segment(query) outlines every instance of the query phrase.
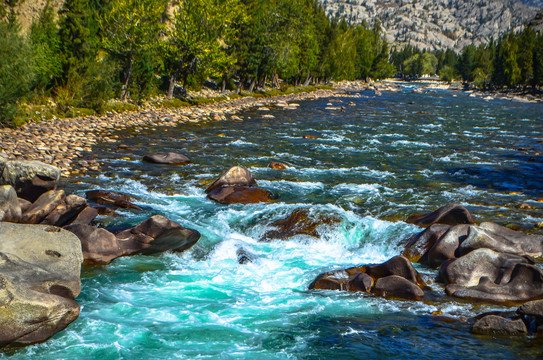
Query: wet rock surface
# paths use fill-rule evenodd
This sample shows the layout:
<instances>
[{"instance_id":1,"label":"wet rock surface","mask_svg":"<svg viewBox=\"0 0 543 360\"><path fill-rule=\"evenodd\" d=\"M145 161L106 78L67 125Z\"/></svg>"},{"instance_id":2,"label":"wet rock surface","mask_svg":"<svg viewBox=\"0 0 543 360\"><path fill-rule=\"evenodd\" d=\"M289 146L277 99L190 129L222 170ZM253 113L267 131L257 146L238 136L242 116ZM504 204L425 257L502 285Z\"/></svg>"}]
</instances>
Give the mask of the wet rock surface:
<instances>
[{"instance_id":1,"label":"wet rock surface","mask_svg":"<svg viewBox=\"0 0 543 360\"><path fill-rule=\"evenodd\" d=\"M191 163L191 161L186 155L171 152L164 154L157 154L145 155L142 160L145 162L157 164L182 165Z\"/></svg>"},{"instance_id":2,"label":"wet rock surface","mask_svg":"<svg viewBox=\"0 0 543 360\"><path fill-rule=\"evenodd\" d=\"M285 240L293 236L302 235L319 238L320 234L319 229L325 227L329 227L340 222L341 218L328 213L314 213L308 208L295 209L288 217L275 221L270 225L276 229L267 231L259 241L268 241L276 239Z\"/></svg>"}]
</instances>

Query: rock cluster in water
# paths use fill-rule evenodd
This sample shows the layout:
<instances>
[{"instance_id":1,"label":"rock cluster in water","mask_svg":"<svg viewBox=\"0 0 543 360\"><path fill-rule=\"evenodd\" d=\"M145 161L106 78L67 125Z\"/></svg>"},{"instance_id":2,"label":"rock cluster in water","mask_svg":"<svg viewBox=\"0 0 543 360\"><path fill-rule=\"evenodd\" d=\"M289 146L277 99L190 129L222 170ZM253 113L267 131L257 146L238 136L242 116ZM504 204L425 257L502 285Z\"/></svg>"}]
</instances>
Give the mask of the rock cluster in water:
<instances>
[{"instance_id":1,"label":"rock cluster in water","mask_svg":"<svg viewBox=\"0 0 543 360\"><path fill-rule=\"evenodd\" d=\"M87 199L73 194L67 194L57 187L61 170L35 161L1 161L0 168L0 348L28 345L46 340L75 320L79 314L79 304L75 301L81 290L80 270L82 264L107 264L118 257L139 254L150 254L167 251L181 252L193 246L200 238L198 231L186 228L160 215L156 215L131 228L116 233L91 225L98 214L98 207L103 213L120 207L136 210L141 210L128 195L104 190L87 191Z\"/></svg>"},{"instance_id":2,"label":"rock cluster in water","mask_svg":"<svg viewBox=\"0 0 543 360\"><path fill-rule=\"evenodd\" d=\"M255 179L249 170L241 166L234 166L229 169L207 188L206 191L208 198L214 201L225 204L239 203L246 204L264 202L270 202L276 198L268 191L258 187Z\"/></svg>"}]
</instances>

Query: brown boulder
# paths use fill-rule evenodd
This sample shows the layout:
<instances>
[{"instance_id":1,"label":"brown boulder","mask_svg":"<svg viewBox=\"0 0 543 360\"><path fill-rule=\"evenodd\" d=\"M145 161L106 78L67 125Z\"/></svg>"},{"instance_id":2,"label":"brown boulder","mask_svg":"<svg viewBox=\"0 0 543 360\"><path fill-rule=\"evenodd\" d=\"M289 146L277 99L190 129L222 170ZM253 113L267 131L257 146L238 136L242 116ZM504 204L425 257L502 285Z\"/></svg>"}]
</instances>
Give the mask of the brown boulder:
<instances>
[{"instance_id":1,"label":"brown boulder","mask_svg":"<svg viewBox=\"0 0 543 360\"><path fill-rule=\"evenodd\" d=\"M427 226L438 223L441 224L453 225L466 224L474 224L475 220L474 218L465 207L459 204L453 203L442 207L435 211L429 214L412 216L407 219L407 222L420 226Z\"/></svg>"},{"instance_id":2,"label":"brown boulder","mask_svg":"<svg viewBox=\"0 0 543 360\"><path fill-rule=\"evenodd\" d=\"M103 265L108 264L114 259L124 255L125 251L121 247L115 235L104 229L88 225L78 224L65 226L65 229L75 234L81 242L81 245L85 264L98 264Z\"/></svg>"},{"instance_id":3,"label":"brown boulder","mask_svg":"<svg viewBox=\"0 0 543 360\"><path fill-rule=\"evenodd\" d=\"M319 228L323 226L330 226L338 223L342 220L339 217L329 213L316 213L307 208L300 208L295 210L288 217L275 221L270 225L276 228L276 229L267 232L259 241L267 241L275 239L285 240L296 235L304 235L319 238Z\"/></svg>"},{"instance_id":4,"label":"brown boulder","mask_svg":"<svg viewBox=\"0 0 543 360\"><path fill-rule=\"evenodd\" d=\"M50 213L46 217L41 223L44 224L53 225L61 227L68 224L75 219L78 215L87 205L87 203L85 199L76 195L71 194L66 197L65 201L61 203Z\"/></svg>"},{"instance_id":5,"label":"brown boulder","mask_svg":"<svg viewBox=\"0 0 543 360\"><path fill-rule=\"evenodd\" d=\"M117 234L116 237L127 256L137 253L150 254L172 250L178 252L186 250L193 246L200 238L200 233L196 230L184 228L179 224L168 219L160 215L155 215L136 226L130 229L125 230Z\"/></svg>"},{"instance_id":6,"label":"brown boulder","mask_svg":"<svg viewBox=\"0 0 543 360\"><path fill-rule=\"evenodd\" d=\"M283 170L287 168L287 165L281 162L279 162L271 161L268 166L273 169L276 169Z\"/></svg>"},{"instance_id":7,"label":"brown boulder","mask_svg":"<svg viewBox=\"0 0 543 360\"><path fill-rule=\"evenodd\" d=\"M91 201L102 204L110 205L115 207L126 208L140 210L142 208L132 203L132 197L127 194L104 190L93 190L86 192L86 198Z\"/></svg>"},{"instance_id":8,"label":"brown boulder","mask_svg":"<svg viewBox=\"0 0 543 360\"><path fill-rule=\"evenodd\" d=\"M219 188L226 186L249 186L247 187L257 186L256 181L253 176L249 170L241 166L234 166L229 169L224 173L204 191L208 194Z\"/></svg>"},{"instance_id":9,"label":"brown boulder","mask_svg":"<svg viewBox=\"0 0 543 360\"><path fill-rule=\"evenodd\" d=\"M45 219L54 209L65 201L66 196L64 190L50 190L39 197L26 212L22 216L21 222L29 224L35 224L39 223Z\"/></svg>"},{"instance_id":10,"label":"brown boulder","mask_svg":"<svg viewBox=\"0 0 543 360\"><path fill-rule=\"evenodd\" d=\"M390 298L398 298L412 300L422 300L424 296L424 293L422 289L414 283L400 276L394 275L390 275L377 280L371 292L379 296Z\"/></svg>"},{"instance_id":11,"label":"brown boulder","mask_svg":"<svg viewBox=\"0 0 543 360\"><path fill-rule=\"evenodd\" d=\"M170 152L163 154L158 154L146 155L143 157L143 161L146 162L158 164L182 165L191 163L191 161L186 155Z\"/></svg>"},{"instance_id":12,"label":"brown boulder","mask_svg":"<svg viewBox=\"0 0 543 360\"><path fill-rule=\"evenodd\" d=\"M94 219L98 216L98 211L91 207L87 206L69 223L70 225L75 224L73 225L78 224L90 225Z\"/></svg>"},{"instance_id":13,"label":"brown boulder","mask_svg":"<svg viewBox=\"0 0 543 360\"><path fill-rule=\"evenodd\" d=\"M25 212L32 206L32 202L29 201L25 199L19 198L18 199L19 205L23 214Z\"/></svg>"},{"instance_id":14,"label":"brown boulder","mask_svg":"<svg viewBox=\"0 0 543 360\"><path fill-rule=\"evenodd\" d=\"M274 196L266 190L255 187L233 186L222 186L222 187L215 189L208 194L208 198L214 201L225 204L231 204L236 203L247 204L265 202L270 202L274 200Z\"/></svg>"},{"instance_id":15,"label":"brown boulder","mask_svg":"<svg viewBox=\"0 0 543 360\"><path fill-rule=\"evenodd\" d=\"M404 252L401 254L413 262L418 262L435 244L450 228L450 225L437 224L433 224L423 231L419 233L414 235L408 240Z\"/></svg>"},{"instance_id":16,"label":"brown boulder","mask_svg":"<svg viewBox=\"0 0 543 360\"><path fill-rule=\"evenodd\" d=\"M411 282L420 286L426 286L419 274L408 259L402 256L396 256L381 264L364 266L365 270L364 272L371 276L373 279L377 280L381 278L393 275L399 276Z\"/></svg>"}]
</instances>

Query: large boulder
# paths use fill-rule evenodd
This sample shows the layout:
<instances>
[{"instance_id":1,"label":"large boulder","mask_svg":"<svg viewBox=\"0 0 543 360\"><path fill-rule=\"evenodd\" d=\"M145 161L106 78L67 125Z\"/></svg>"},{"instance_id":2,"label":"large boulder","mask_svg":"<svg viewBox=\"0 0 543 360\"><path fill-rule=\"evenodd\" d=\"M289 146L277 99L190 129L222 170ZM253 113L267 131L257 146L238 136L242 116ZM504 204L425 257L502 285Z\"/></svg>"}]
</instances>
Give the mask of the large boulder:
<instances>
[{"instance_id":1,"label":"large boulder","mask_svg":"<svg viewBox=\"0 0 543 360\"><path fill-rule=\"evenodd\" d=\"M509 336L514 335L526 335L528 331L524 322L518 317L512 319L494 314L489 314L482 316L476 320L471 329L472 332L476 334L493 335L505 335Z\"/></svg>"},{"instance_id":2,"label":"large boulder","mask_svg":"<svg viewBox=\"0 0 543 360\"><path fill-rule=\"evenodd\" d=\"M450 228L450 226L442 224L433 224L423 231L410 237L407 242L405 249L402 255L414 262L418 262Z\"/></svg>"},{"instance_id":3,"label":"large boulder","mask_svg":"<svg viewBox=\"0 0 543 360\"><path fill-rule=\"evenodd\" d=\"M392 275L381 278L379 278L371 291L376 295L391 298L397 298L415 300L422 300L424 296L423 290L418 286L412 282L400 276L395 275Z\"/></svg>"},{"instance_id":4,"label":"large boulder","mask_svg":"<svg viewBox=\"0 0 543 360\"><path fill-rule=\"evenodd\" d=\"M300 208L295 210L287 217L276 221L271 224L271 226L277 229L271 230L264 234L260 241L266 241L276 239L284 240L297 235L303 235L318 238L320 237L319 231L325 226L330 226L338 223L342 220L333 214L329 213L323 213L315 212L307 208Z\"/></svg>"},{"instance_id":5,"label":"large boulder","mask_svg":"<svg viewBox=\"0 0 543 360\"><path fill-rule=\"evenodd\" d=\"M269 191L256 187L234 186L223 186L212 191L208 194L208 198L214 201L224 204L232 204L237 203L244 204L248 204L273 201L275 198Z\"/></svg>"},{"instance_id":6,"label":"large boulder","mask_svg":"<svg viewBox=\"0 0 543 360\"><path fill-rule=\"evenodd\" d=\"M60 205L65 202L66 195L64 190L51 190L41 195L23 215L21 222L29 224L35 224L39 223L45 219L50 213Z\"/></svg>"},{"instance_id":7,"label":"large boulder","mask_svg":"<svg viewBox=\"0 0 543 360\"><path fill-rule=\"evenodd\" d=\"M466 287L455 285L447 285L446 292L451 296L467 300L472 300L510 305L517 303L521 303L533 300L543 299L543 271L535 265L521 263L517 263L514 267L508 279L496 282L487 277L482 277L476 286Z\"/></svg>"},{"instance_id":8,"label":"large boulder","mask_svg":"<svg viewBox=\"0 0 543 360\"><path fill-rule=\"evenodd\" d=\"M427 226L438 223L441 224L453 225L466 224L474 224L475 220L474 218L465 207L459 204L454 203L444 206L433 212L425 215L418 215L412 216L407 219L407 223L412 223L421 226Z\"/></svg>"},{"instance_id":9,"label":"large boulder","mask_svg":"<svg viewBox=\"0 0 543 360\"><path fill-rule=\"evenodd\" d=\"M531 264L531 260L527 258L515 255L499 253L489 249L479 249L457 259L444 263L440 269L440 279L446 284L454 284L466 287L478 285L481 278L487 278L498 284L502 282L508 282L512 272L516 265L520 263Z\"/></svg>"},{"instance_id":10,"label":"large boulder","mask_svg":"<svg viewBox=\"0 0 543 360\"><path fill-rule=\"evenodd\" d=\"M151 254L171 250L178 252L186 250L193 246L200 238L200 233L196 230L184 228L183 226L160 215L155 215L136 226L130 229L125 230L117 234L116 237L120 245L125 252L125 255L131 255L136 253Z\"/></svg>"},{"instance_id":11,"label":"large boulder","mask_svg":"<svg viewBox=\"0 0 543 360\"><path fill-rule=\"evenodd\" d=\"M94 265L104 265L108 264L115 259L126 254L126 253L121 247L115 235L105 229L83 224L73 224L65 227L65 229L75 234L80 239L85 264Z\"/></svg>"},{"instance_id":12,"label":"large boulder","mask_svg":"<svg viewBox=\"0 0 543 360\"><path fill-rule=\"evenodd\" d=\"M118 208L126 208L140 210L142 208L132 203L132 198L130 195L106 190L93 190L85 192L86 198L90 201L111 206Z\"/></svg>"},{"instance_id":13,"label":"large boulder","mask_svg":"<svg viewBox=\"0 0 543 360\"><path fill-rule=\"evenodd\" d=\"M425 253L420 262L431 267L440 267L445 261L456 258L457 250L462 242L466 239L470 226L468 225L456 225L451 228Z\"/></svg>"},{"instance_id":14,"label":"large boulder","mask_svg":"<svg viewBox=\"0 0 543 360\"><path fill-rule=\"evenodd\" d=\"M61 172L59 168L36 161L15 160L11 161L5 160L0 158L0 185L10 185L14 187L19 197L33 202L41 195L45 192L55 189L59 181Z\"/></svg>"},{"instance_id":15,"label":"large boulder","mask_svg":"<svg viewBox=\"0 0 543 360\"><path fill-rule=\"evenodd\" d=\"M53 211L49 213L41 223L46 224L62 227L70 223L77 218L78 215L87 207L87 203L85 199L79 196L71 194L66 196L65 200L56 207Z\"/></svg>"},{"instance_id":16,"label":"large boulder","mask_svg":"<svg viewBox=\"0 0 543 360\"><path fill-rule=\"evenodd\" d=\"M2 222L0 226L0 346L22 346L44 341L63 329L78 317L80 308L75 299L81 291L80 270L83 259L80 242L76 236L65 230L56 227L44 225L28 225Z\"/></svg>"},{"instance_id":17,"label":"large boulder","mask_svg":"<svg viewBox=\"0 0 543 360\"><path fill-rule=\"evenodd\" d=\"M89 206L87 206L68 224L70 225L75 224L79 224L90 225L93 221L98 215L98 210Z\"/></svg>"},{"instance_id":18,"label":"large boulder","mask_svg":"<svg viewBox=\"0 0 543 360\"><path fill-rule=\"evenodd\" d=\"M512 230L491 222L485 222L478 226L470 226L468 236L460 245L458 249L459 255L466 254L476 249L487 248L495 251L500 252L518 255L527 255L537 257L543 256L543 236L539 235L528 235L521 232Z\"/></svg>"},{"instance_id":19,"label":"large boulder","mask_svg":"<svg viewBox=\"0 0 543 360\"><path fill-rule=\"evenodd\" d=\"M13 222L19 222L21 219L22 213L18 198L15 189L10 185L2 185L0 188L0 221Z\"/></svg>"},{"instance_id":20,"label":"large boulder","mask_svg":"<svg viewBox=\"0 0 543 360\"><path fill-rule=\"evenodd\" d=\"M256 181L253 176L249 170L241 166L234 166L229 169L224 173L204 191L208 194L221 187L228 186L243 186L250 187L257 186Z\"/></svg>"},{"instance_id":21,"label":"large boulder","mask_svg":"<svg viewBox=\"0 0 543 360\"><path fill-rule=\"evenodd\" d=\"M537 318L543 321L543 300L534 300L536 301L531 301L524 304L518 308L517 312L522 315L533 317Z\"/></svg>"},{"instance_id":22,"label":"large boulder","mask_svg":"<svg viewBox=\"0 0 543 360\"><path fill-rule=\"evenodd\" d=\"M158 164L181 165L188 164L192 162L186 155L170 152L163 154L158 154L146 155L143 157L143 161L146 162Z\"/></svg>"},{"instance_id":23,"label":"large boulder","mask_svg":"<svg viewBox=\"0 0 543 360\"><path fill-rule=\"evenodd\" d=\"M426 286L418 273L407 259L401 256L397 256L384 263L373 265L364 265L341 270L334 271L321 274L309 285L309 289L336 290L362 292L371 292L379 296L408 299L411 300L421 300L424 296L424 292L421 287Z\"/></svg>"}]
</instances>

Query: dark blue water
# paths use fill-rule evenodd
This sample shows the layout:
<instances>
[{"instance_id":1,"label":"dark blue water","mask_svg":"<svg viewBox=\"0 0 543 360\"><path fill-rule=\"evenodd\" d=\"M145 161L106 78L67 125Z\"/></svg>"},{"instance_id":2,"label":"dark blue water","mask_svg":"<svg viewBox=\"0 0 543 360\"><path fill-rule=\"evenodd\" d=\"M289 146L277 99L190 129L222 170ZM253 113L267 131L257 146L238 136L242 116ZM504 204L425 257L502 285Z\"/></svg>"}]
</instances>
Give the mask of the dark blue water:
<instances>
[{"instance_id":1,"label":"dark blue water","mask_svg":"<svg viewBox=\"0 0 543 360\"><path fill-rule=\"evenodd\" d=\"M102 171L75 178L67 187L81 193L92 187L132 193L145 211L121 211L122 217L98 219L104 227L121 227L138 222L157 212L201 232L203 237L193 249L180 255L166 254L116 259L111 265L83 271L82 311L80 318L50 341L15 352L13 358L66 359L349 359L416 358L427 359L534 358L540 355L541 339L480 337L471 334L466 319L481 312L501 307L462 303L446 297L440 284L432 284L439 297L432 303L387 300L364 294L306 290L308 285L320 272L366 263L379 263L399 253L399 243L417 229L403 222L408 215L431 211L450 202L461 202L480 220L489 220L541 234L535 227L543 218L543 143L543 105L471 98L465 94L444 91L414 94L408 89L399 93L386 93L377 98L371 93L302 102L298 110L284 110L273 107L270 112L251 110L241 114L244 120L180 125L176 127L119 131L120 142L133 150L119 151L116 144L100 144L89 157L102 160ZM247 166L260 185L280 197L275 203L223 206L205 199L204 188L231 165ZM320 229L320 239L299 236L287 241L258 242L259 238L270 229L270 224L301 207L337 215L341 222ZM179 167L144 164L140 160L145 153L181 151L193 159L192 165ZM238 265L236 251L241 247L253 255L253 263ZM269 161L282 161L290 167L286 170L268 169ZM431 314L441 314L460 320L449 323ZM530 211L516 208L521 202L534 207ZM419 267L432 280L436 271ZM302 135L313 135L319 139L304 139ZM273 119L261 117L265 114L275 115Z\"/></svg>"}]
</instances>

